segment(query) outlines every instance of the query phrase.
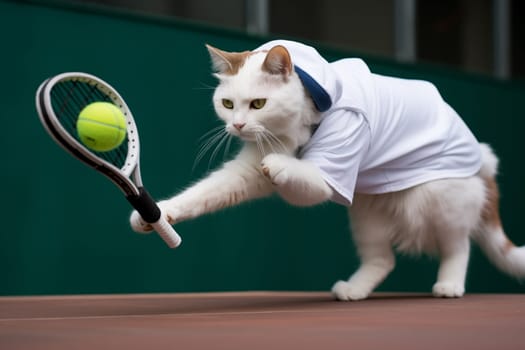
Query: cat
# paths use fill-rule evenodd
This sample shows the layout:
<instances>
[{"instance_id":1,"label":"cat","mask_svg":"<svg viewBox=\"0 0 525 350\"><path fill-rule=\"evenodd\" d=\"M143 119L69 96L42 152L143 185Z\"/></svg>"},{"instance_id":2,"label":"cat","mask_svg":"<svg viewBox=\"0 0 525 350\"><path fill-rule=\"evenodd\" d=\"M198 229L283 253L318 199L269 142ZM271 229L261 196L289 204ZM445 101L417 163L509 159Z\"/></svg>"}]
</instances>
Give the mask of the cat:
<instances>
[{"instance_id":1,"label":"cat","mask_svg":"<svg viewBox=\"0 0 525 350\"><path fill-rule=\"evenodd\" d=\"M234 158L179 194L158 203L164 216L172 224L275 193L294 206L311 206L332 200L348 207L353 238L361 264L348 280L335 282L331 291L335 298L342 301L366 299L395 267L395 250L406 253L439 255L440 263L437 279L431 292L437 297L462 297L464 293L471 238L478 243L494 264L507 273L518 278L525 276L525 247L517 247L505 236L498 211L499 194L496 179L498 159L488 144L478 143L452 108L444 102L434 86L428 82L386 77L371 73L365 63L357 58L328 63L311 47L291 41L280 40L267 43L254 51L228 52L206 45L219 83L214 92L213 102L216 113L224 123L225 131L243 141L243 146ZM131 227L139 233L153 230L135 210L130 217Z\"/></svg>"}]
</instances>

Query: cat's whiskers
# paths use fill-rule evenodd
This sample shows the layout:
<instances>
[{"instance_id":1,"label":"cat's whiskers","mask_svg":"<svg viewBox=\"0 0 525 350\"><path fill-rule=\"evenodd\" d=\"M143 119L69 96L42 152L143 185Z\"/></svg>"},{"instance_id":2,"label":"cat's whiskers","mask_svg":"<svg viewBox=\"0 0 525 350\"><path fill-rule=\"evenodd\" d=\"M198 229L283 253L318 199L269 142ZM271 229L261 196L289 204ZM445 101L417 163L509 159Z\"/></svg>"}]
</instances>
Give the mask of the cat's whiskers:
<instances>
[{"instance_id":1,"label":"cat's whiskers","mask_svg":"<svg viewBox=\"0 0 525 350\"><path fill-rule=\"evenodd\" d=\"M231 144L232 138L233 140L233 135L229 134L228 137L226 145L224 150L223 157L223 161L225 160L230 151Z\"/></svg>"},{"instance_id":2,"label":"cat's whiskers","mask_svg":"<svg viewBox=\"0 0 525 350\"><path fill-rule=\"evenodd\" d=\"M217 87L213 86L207 84L203 82L200 83L201 86L199 87L193 87L193 90L215 90L216 88Z\"/></svg>"},{"instance_id":3,"label":"cat's whiskers","mask_svg":"<svg viewBox=\"0 0 525 350\"><path fill-rule=\"evenodd\" d=\"M270 130L266 129L265 128L264 132L267 137L271 140L275 141L277 147L278 145L279 147L281 152L283 153L287 153L288 150L284 143L273 133Z\"/></svg>"},{"instance_id":4,"label":"cat's whiskers","mask_svg":"<svg viewBox=\"0 0 525 350\"><path fill-rule=\"evenodd\" d=\"M268 154L265 144L269 146L271 153L288 153L287 148L283 142L277 137L271 131L264 128L261 128L255 132L259 144L259 149L262 155L264 156Z\"/></svg>"},{"instance_id":5,"label":"cat's whiskers","mask_svg":"<svg viewBox=\"0 0 525 350\"><path fill-rule=\"evenodd\" d=\"M211 165L219 151L222 146L227 140L231 138L231 136L229 133L225 132L221 134L221 136L218 143L215 148L211 155L208 165L209 169L211 166Z\"/></svg>"},{"instance_id":6,"label":"cat's whiskers","mask_svg":"<svg viewBox=\"0 0 525 350\"><path fill-rule=\"evenodd\" d=\"M225 125L220 125L218 126L213 128L202 135L199 139L199 141L200 141L206 138L211 134L215 134L222 129L226 128L223 126Z\"/></svg>"},{"instance_id":7,"label":"cat's whiskers","mask_svg":"<svg viewBox=\"0 0 525 350\"><path fill-rule=\"evenodd\" d=\"M204 134L199 140L204 140L201 145L193 165L192 170L194 170L197 165L202 159L207 152L215 145L218 143L221 144L223 139L229 135L228 134L223 125L216 127L209 131ZM211 165L211 159L210 162Z\"/></svg>"},{"instance_id":8,"label":"cat's whiskers","mask_svg":"<svg viewBox=\"0 0 525 350\"><path fill-rule=\"evenodd\" d=\"M223 130L217 130L217 131L210 136L210 137L203 141L198 157L202 158L203 155L216 143L220 140L226 132Z\"/></svg>"},{"instance_id":9,"label":"cat's whiskers","mask_svg":"<svg viewBox=\"0 0 525 350\"><path fill-rule=\"evenodd\" d=\"M256 132L255 135L256 143L257 147L263 158L266 156L266 152L262 141L261 138L261 134L258 132Z\"/></svg>"},{"instance_id":10,"label":"cat's whiskers","mask_svg":"<svg viewBox=\"0 0 525 350\"><path fill-rule=\"evenodd\" d=\"M260 135L264 142L266 142L269 146L271 150L272 153L277 153L272 142L271 138L264 132L263 131Z\"/></svg>"}]
</instances>

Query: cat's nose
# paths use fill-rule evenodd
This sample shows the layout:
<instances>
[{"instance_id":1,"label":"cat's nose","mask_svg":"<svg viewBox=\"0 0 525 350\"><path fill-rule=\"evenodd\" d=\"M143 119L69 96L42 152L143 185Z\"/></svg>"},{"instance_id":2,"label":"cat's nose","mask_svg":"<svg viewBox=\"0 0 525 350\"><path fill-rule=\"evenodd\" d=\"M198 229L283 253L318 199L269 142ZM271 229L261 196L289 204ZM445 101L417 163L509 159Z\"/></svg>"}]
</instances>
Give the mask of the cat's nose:
<instances>
[{"instance_id":1,"label":"cat's nose","mask_svg":"<svg viewBox=\"0 0 525 350\"><path fill-rule=\"evenodd\" d=\"M233 125L236 129L240 131L246 124L247 123L234 123Z\"/></svg>"}]
</instances>

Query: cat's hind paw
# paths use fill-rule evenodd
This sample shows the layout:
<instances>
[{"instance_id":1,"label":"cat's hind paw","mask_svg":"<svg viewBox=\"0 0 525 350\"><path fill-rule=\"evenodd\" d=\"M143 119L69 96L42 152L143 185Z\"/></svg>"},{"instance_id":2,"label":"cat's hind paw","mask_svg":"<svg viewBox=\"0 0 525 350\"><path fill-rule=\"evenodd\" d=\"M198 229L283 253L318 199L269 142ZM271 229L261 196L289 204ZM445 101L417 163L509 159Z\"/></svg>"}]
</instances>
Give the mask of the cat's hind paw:
<instances>
[{"instance_id":1,"label":"cat's hind paw","mask_svg":"<svg viewBox=\"0 0 525 350\"><path fill-rule=\"evenodd\" d=\"M451 282L437 282L433 287L433 294L435 297L450 298L458 298L463 296L465 292L464 286L462 284L458 284Z\"/></svg>"},{"instance_id":2,"label":"cat's hind paw","mask_svg":"<svg viewBox=\"0 0 525 350\"><path fill-rule=\"evenodd\" d=\"M369 295L369 291L365 289L345 281L337 281L332 288L332 294L337 300L344 301L356 301L366 299Z\"/></svg>"}]
</instances>

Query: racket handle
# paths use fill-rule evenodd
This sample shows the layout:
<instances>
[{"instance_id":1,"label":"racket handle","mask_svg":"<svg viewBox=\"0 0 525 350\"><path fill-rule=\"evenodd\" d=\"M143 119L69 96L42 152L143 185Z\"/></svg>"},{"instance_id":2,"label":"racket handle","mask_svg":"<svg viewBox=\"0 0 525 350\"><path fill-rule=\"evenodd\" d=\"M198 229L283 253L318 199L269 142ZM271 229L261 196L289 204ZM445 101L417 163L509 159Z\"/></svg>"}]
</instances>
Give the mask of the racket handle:
<instances>
[{"instance_id":1,"label":"racket handle","mask_svg":"<svg viewBox=\"0 0 525 350\"><path fill-rule=\"evenodd\" d=\"M181 238L170 224L166 220L162 215L161 211L154 200L144 187L139 187L139 195L130 195L126 197L132 206L137 210L144 220L152 226L170 248L177 248L181 243Z\"/></svg>"},{"instance_id":2,"label":"racket handle","mask_svg":"<svg viewBox=\"0 0 525 350\"><path fill-rule=\"evenodd\" d=\"M154 229L161 237L170 248L174 248L178 247L181 243L181 238L170 224L166 220L163 216L156 222L150 224Z\"/></svg>"}]
</instances>

